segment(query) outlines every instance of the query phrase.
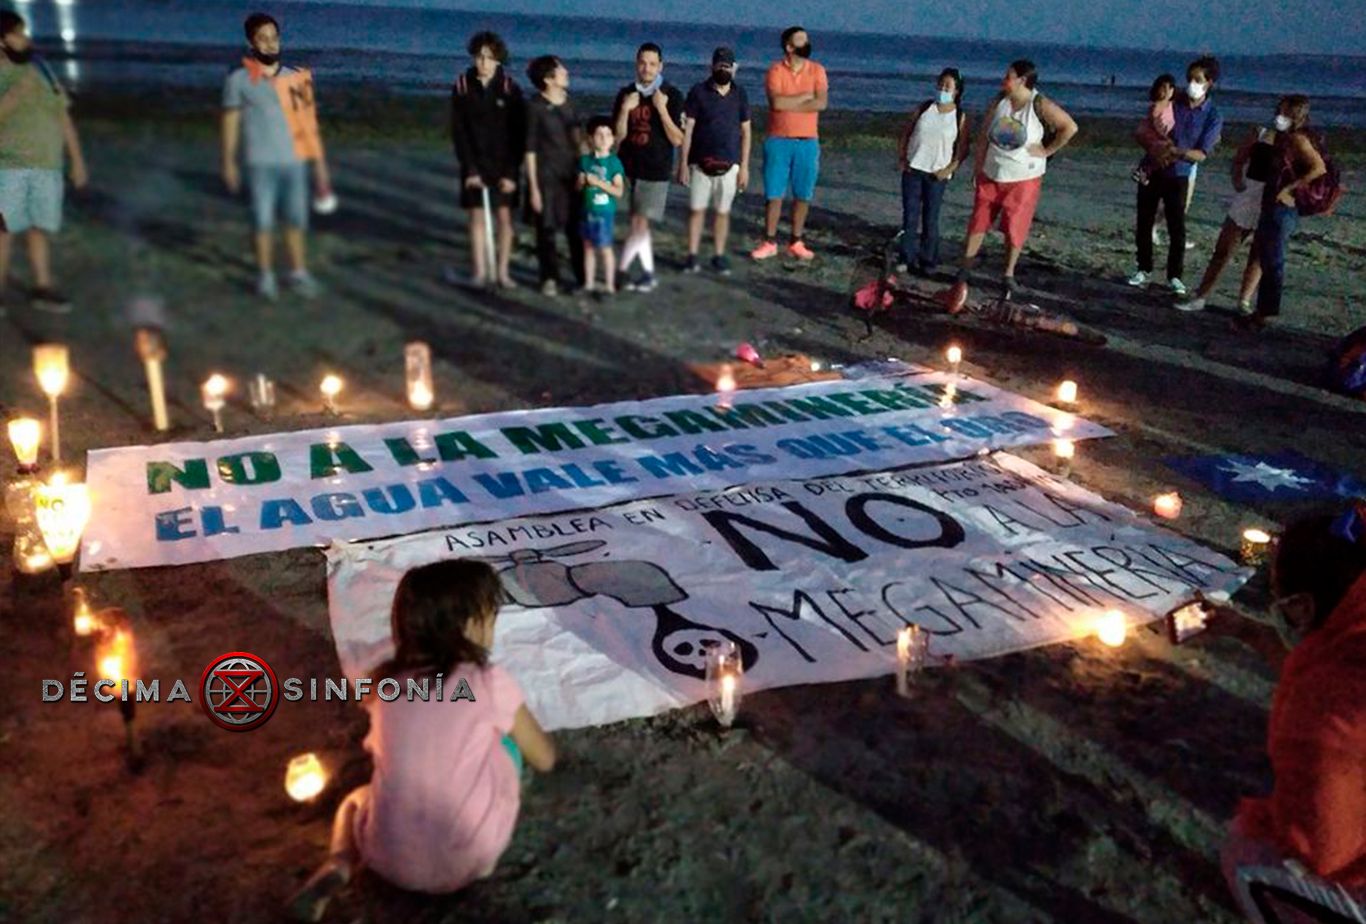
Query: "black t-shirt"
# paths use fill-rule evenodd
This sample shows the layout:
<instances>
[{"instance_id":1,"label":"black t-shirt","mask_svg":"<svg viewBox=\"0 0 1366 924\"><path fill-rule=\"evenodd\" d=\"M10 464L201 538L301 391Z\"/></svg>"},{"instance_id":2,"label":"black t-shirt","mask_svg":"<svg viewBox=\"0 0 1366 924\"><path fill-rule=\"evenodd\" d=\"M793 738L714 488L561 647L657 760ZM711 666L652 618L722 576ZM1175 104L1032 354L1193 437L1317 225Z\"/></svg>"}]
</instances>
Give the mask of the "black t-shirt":
<instances>
[{"instance_id":1,"label":"black t-shirt","mask_svg":"<svg viewBox=\"0 0 1366 924\"><path fill-rule=\"evenodd\" d=\"M578 121L571 100L554 106L539 93L527 104L527 136L526 151L537 154L538 179L572 177L576 174L579 152L577 144Z\"/></svg>"},{"instance_id":2,"label":"black t-shirt","mask_svg":"<svg viewBox=\"0 0 1366 924\"><path fill-rule=\"evenodd\" d=\"M722 96L710 79L693 86L687 97L685 108L686 116L695 121L688 159L690 164L699 164L707 157L735 164L740 162L742 136L741 124L750 120L747 96L743 87L732 82L728 93Z\"/></svg>"},{"instance_id":3,"label":"black t-shirt","mask_svg":"<svg viewBox=\"0 0 1366 924\"><path fill-rule=\"evenodd\" d=\"M629 114L626 138L619 145L618 154L628 178L651 181L668 181L672 173L674 148L664 131L661 119L652 98L642 97L641 104ZM677 88L665 82L657 92L666 94L668 111L675 125L682 129L684 97ZM625 99L636 90L634 84L629 84L618 92L613 108L614 123L619 115Z\"/></svg>"}]
</instances>

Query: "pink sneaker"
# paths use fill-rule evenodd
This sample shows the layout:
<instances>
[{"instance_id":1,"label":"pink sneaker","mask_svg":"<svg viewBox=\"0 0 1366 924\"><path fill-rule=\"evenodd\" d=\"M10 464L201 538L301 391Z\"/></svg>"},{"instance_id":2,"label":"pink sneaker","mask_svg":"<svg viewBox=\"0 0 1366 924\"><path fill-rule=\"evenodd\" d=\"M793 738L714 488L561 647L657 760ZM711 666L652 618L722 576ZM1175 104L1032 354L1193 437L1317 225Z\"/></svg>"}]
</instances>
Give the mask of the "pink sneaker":
<instances>
[{"instance_id":1,"label":"pink sneaker","mask_svg":"<svg viewBox=\"0 0 1366 924\"><path fill-rule=\"evenodd\" d=\"M797 240L788 245L786 249L788 254L801 260L806 261L813 260L815 256L814 252L809 249L802 240Z\"/></svg>"},{"instance_id":2,"label":"pink sneaker","mask_svg":"<svg viewBox=\"0 0 1366 924\"><path fill-rule=\"evenodd\" d=\"M751 252L751 258L757 261L772 258L778 254L778 246L776 242L770 240L763 243Z\"/></svg>"}]
</instances>

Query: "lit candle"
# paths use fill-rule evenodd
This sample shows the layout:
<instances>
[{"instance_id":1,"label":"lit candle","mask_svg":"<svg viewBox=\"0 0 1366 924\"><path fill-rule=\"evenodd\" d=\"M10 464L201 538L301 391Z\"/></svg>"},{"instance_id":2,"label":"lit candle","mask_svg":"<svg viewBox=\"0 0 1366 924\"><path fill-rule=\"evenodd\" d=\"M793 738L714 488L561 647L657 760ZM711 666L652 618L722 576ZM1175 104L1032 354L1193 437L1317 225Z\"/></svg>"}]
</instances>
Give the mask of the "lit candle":
<instances>
[{"instance_id":1,"label":"lit candle","mask_svg":"<svg viewBox=\"0 0 1366 924\"><path fill-rule=\"evenodd\" d=\"M1124 644L1127 633L1127 624L1123 613L1117 610L1110 610L1102 614L1097 623L1096 632L1098 638L1106 646L1116 648Z\"/></svg>"},{"instance_id":2,"label":"lit candle","mask_svg":"<svg viewBox=\"0 0 1366 924\"><path fill-rule=\"evenodd\" d=\"M16 569L22 574L38 574L52 567L54 562L44 543L41 535L30 522L27 527L15 536L13 544L13 556Z\"/></svg>"},{"instance_id":3,"label":"lit candle","mask_svg":"<svg viewBox=\"0 0 1366 924\"><path fill-rule=\"evenodd\" d=\"M67 347L55 344L41 344L34 347L33 354L34 371L43 392L48 396L50 404L50 426L52 457L54 462L60 462L60 433L58 415L58 398L65 389L69 375L69 356Z\"/></svg>"},{"instance_id":4,"label":"lit candle","mask_svg":"<svg viewBox=\"0 0 1366 924\"><path fill-rule=\"evenodd\" d=\"M1054 449L1055 455L1059 460L1069 461L1073 459L1075 454L1075 445L1073 440L1067 439L1058 439L1054 441Z\"/></svg>"},{"instance_id":5,"label":"lit candle","mask_svg":"<svg viewBox=\"0 0 1366 924\"><path fill-rule=\"evenodd\" d=\"M1155 497L1153 503L1154 514L1166 519L1176 519L1180 515L1183 505L1181 496L1177 492L1162 493Z\"/></svg>"},{"instance_id":6,"label":"lit candle","mask_svg":"<svg viewBox=\"0 0 1366 924\"><path fill-rule=\"evenodd\" d=\"M263 418L269 418L275 406L275 389L273 381L259 372L249 383L249 398L254 412Z\"/></svg>"},{"instance_id":7,"label":"lit candle","mask_svg":"<svg viewBox=\"0 0 1366 924\"><path fill-rule=\"evenodd\" d=\"M910 696L909 672L912 668L913 657L916 662L914 666L918 670L923 644L923 635L919 626L907 626L899 630L897 636L897 662L896 691L899 696L906 697Z\"/></svg>"},{"instance_id":8,"label":"lit candle","mask_svg":"<svg viewBox=\"0 0 1366 924\"><path fill-rule=\"evenodd\" d=\"M119 682L127 680L131 687L138 675L136 655L133 636L127 615L120 608L109 608L96 617L99 624L100 636L96 652L97 680L107 679ZM120 710L124 724L128 762L134 772L140 771L142 766L141 752L135 728L136 698L131 691L127 701L120 699ZM118 693L111 691L111 695L122 695Z\"/></svg>"},{"instance_id":9,"label":"lit candle","mask_svg":"<svg viewBox=\"0 0 1366 924\"><path fill-rule=\"evenodd\" d=\"M709 704L720 725L728 729L734 723L741 697L741 683L743 667L736 644L729 641L722 641L708 647L705 652L706 666L705 675L710 687Z\"/></svg>"},{"instance_id":10,"label":"lit candle","mask_svg":"<svg viewBox=\"0 0 1366 924\"><path fill-rule=\"evenodd\" d=\"M823 369L822 364L819 360L812 360L810 364L810 369L812 373L819 372Z\"/></svg>"},{"instance_id":11,"label":"lit candle","mask_svg":"<svg viewBox=\"0 0 1366 924\"><path fill-rule=\"evenodd\" d=\"M325 788L327 780L326 771L316 754L310 752L292 758L287 766L285 788L290 797L297 802L308 802L317 797Z\"/></svg>"},{"instance_id":12,"label":"lit candle","mask_svg":"<svg viewBox=\"0 0 1366 924\"><path fill-rule=\"evenodd\" d=\"M963 356L963 352L960 346L956 345L951 345L946 352L946 358L950 365L951 371L954 375L959 375L960 366Z\"/></svg>"},{"instance_id":13,"label":"lit candle","mask_svg":"<svg viewBox=\"0 0 1366 924\"><path fill-rule=\"evenodd\" d=\"M203 403L206 409L211 412L213 419L213 425L216 432L223 432L221 412L225 404L225 396L229 388L229 381L220 374L214 373L206 380L201 387Z\"/></svg>"},{"instance_id":14,"label":"lit candle","mask_svg":"<svg viewBox=\"0 0 1366 924\"><path fill-rule=\"evenodd\" d=\"M730 365L724 364L716 382L716 389L718 397L718 406L723 409L729 409L732 405L733 397L737 387L737 383Z\"/></svg>"},{"instance_id":15,"label":"lit candle","mask_svg":"<svg viewBox=\"0 0 1366 924\"><path fill-rule=\"evenodd\" d=\"M431 406L434 399L432 370L430 349L427 343L414 341L405 346L405 372L408 400L411 407L420 411L427 411Z\"/></svg>"},{"instance_id":16,"label":"lit candle","mask_svg":"<svg viewBox=\"0 0 1366 924\"><path fill-rule=\"evenodd\" d=\"M33 490L34 515L48 552L57 564L67 564L72 560L79 546L81 536L90 516L91 508L87 485L66 483L65 474L56 473L47 485L39 485Z\"/></svg>"},{"instance_id":17,"label":"lit candle","mask_svg":"<svg viewBox=\"0 0 1366 924\"><path fill-rule=\"evenodd\" d=\"M85 588L76 585L72 591L74 602L73 627L76 634L83 637L92 634L96 629L98 625L97 621L90 609Z\"/></svg>"},{"instance_id":18,"label":"lit candle","mask_svg":"<svg viewBox=\"0 0 1366 924\"><path fill-rule=\"evenodd\" d=\"M948 383L944 388L938 403L941 409L950 409L956 402L956 383Z\"/></svg>"},{"instance_id":19,"label":"lit candle","mask_svg":"<svg viewBox=\"0 0 1366 924\"><path fill-rule=\"evenodd\" d=\"M169 430L169 421L166 404L162 365L167 355L164 339L158 329L150 327L142 327L135 332L135 348L143 362L152 406L154 426L159 431Z\"/></svg>"},{"instance_id":20,"label":"lit candle","mask_svg":"<svg viewBox=\"0 0 1366 924\"><path fill-rule=\"evenodd\" d=\"M1078 396L1078 391L1077 382L1070 380L1065 380L1058 385L1057 394L1057 400L1061 403L1067 405L1072 405L1076 403Z\"/></svg>"},{"instance_id":21,"label":"lit candle","mask_svg":"<svg viewBox=\"0 0 1366 924\"><path fill-rule=\"evenodd\" d=\"M735 714L736 678L733 674L724 674L721 679L720 697L722 718L721 723L727 727L732 726Z\"/></svg>"},{"instance_id":22,"label":"lit candle","mask_svg":"<svg viewBox=\"0 0 1366 924\"><path fill-rule=\"evenodd\" d=\"M41 425L37 420L30 418L19 418L8 421L8 435L19 465L20 473L30 474L37 469L37 459L41 437Z\"/></svg>"},{"instance_id":23,"label":"lit candle","mask_svg":"<svg viewBox=\"0 0 1366 924\"><path fill-rule=\"evenodd\" d=\"M1270 548L1272 537L1268 532L1259 528L1251 528L1243 531L1241 546L1241 558L1244 564L1251 566L1259 566L1265 562Z\"/></svg>"},{"instance_id":24,"label":"lit candle","mask_svg":"<svg viewBox=\"0 0 1366 924\"><path fill-rule=\"evenodd\" d=\"M335 399L344 386L341 378L333 374L329 374L323 378L320 384L320 390L324 397L326 409L329 413L337 414L338 410Z\"/></svg>"}]
</instances>

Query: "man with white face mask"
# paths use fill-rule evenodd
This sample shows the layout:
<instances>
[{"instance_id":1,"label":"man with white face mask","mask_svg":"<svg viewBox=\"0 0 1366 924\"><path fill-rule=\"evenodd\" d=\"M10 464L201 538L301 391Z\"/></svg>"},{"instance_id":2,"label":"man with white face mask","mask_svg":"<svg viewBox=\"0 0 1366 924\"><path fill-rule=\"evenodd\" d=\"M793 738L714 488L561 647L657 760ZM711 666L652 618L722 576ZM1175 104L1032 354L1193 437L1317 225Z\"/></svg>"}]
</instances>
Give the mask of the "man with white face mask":
<instances>
[{"instance_id":1,"label":"man with white face mask","mask_svg":"<svg viewBox=\"0 0 1366 924\"><path fill-rule=\"evenodd\" d=\"M1159 202L1164 206L1170 236L1166 275L1172 293L1180 298L1188 291L1182 280L1185 252L1187 192L1195 167L1209 157L1221 137L1223 119L1210 97L1219 76L1219 66L1216 58L1204 56L1189 64L1185 92L1177 96L1172 108L1174 123L1169 137L1158 136L1147 124L1139 132L1137 140L1164 167L1154 172L1149 183L1138 187L1136 236L1137 270L1127 281L1134 287L1146 285L1153 270L1153 226Z\"/></svg>"}]
</instances>

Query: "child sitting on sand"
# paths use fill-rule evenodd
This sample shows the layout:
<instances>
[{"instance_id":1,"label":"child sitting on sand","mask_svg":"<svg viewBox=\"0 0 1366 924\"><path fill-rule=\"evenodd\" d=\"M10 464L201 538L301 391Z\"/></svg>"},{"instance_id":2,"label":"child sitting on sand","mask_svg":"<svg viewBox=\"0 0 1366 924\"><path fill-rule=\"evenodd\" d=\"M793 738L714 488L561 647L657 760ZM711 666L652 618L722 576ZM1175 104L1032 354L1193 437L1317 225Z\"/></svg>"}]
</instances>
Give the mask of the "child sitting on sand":
<instances>
[{"instance_id":1,"label":"child sitting on sand","mask_svg":"<svg viewBox=\"0 0 1366 924\"><path fill-rule=\"evenodd\" d=\"M519 777L523 758L535 769L547 773L555 764L555 746L524 704L522 690L508 673L487 661L503 587L488 564L468 559L429 564L404 574L396 592L391 618L395 655L371 676L397 679L407 690L407 680L443 676L447 692L466 680L475 701L407 699L406 694L390 702L374 699L367 703L372 723L364 745L374 757L372 781L348 794L336 813L329 857L291 901L289 912L298 920L320 921L330 899L363 865L401 888L428 893L449 893L490 875L510 840L520 806Z\"/></svg>"},{"instance_id":2,"label":"child sitting on sand","mask_svg":"<svg viewBox=\"0 0 1366 924\"><path fill-rule=\"evenodd\" d=\"M1162 74L1154 82L1150 90L1150 109L1145 121L1149 123L1157 134L1165 138L1169 138L1174 125L1174 118L1172 103L1176 88L1174 75ZM1166 165L1150 154L1146 154L1132 174L1133 180L1140 185L1148 185L1151 174Z\"/></svg>"}]
</instances>

